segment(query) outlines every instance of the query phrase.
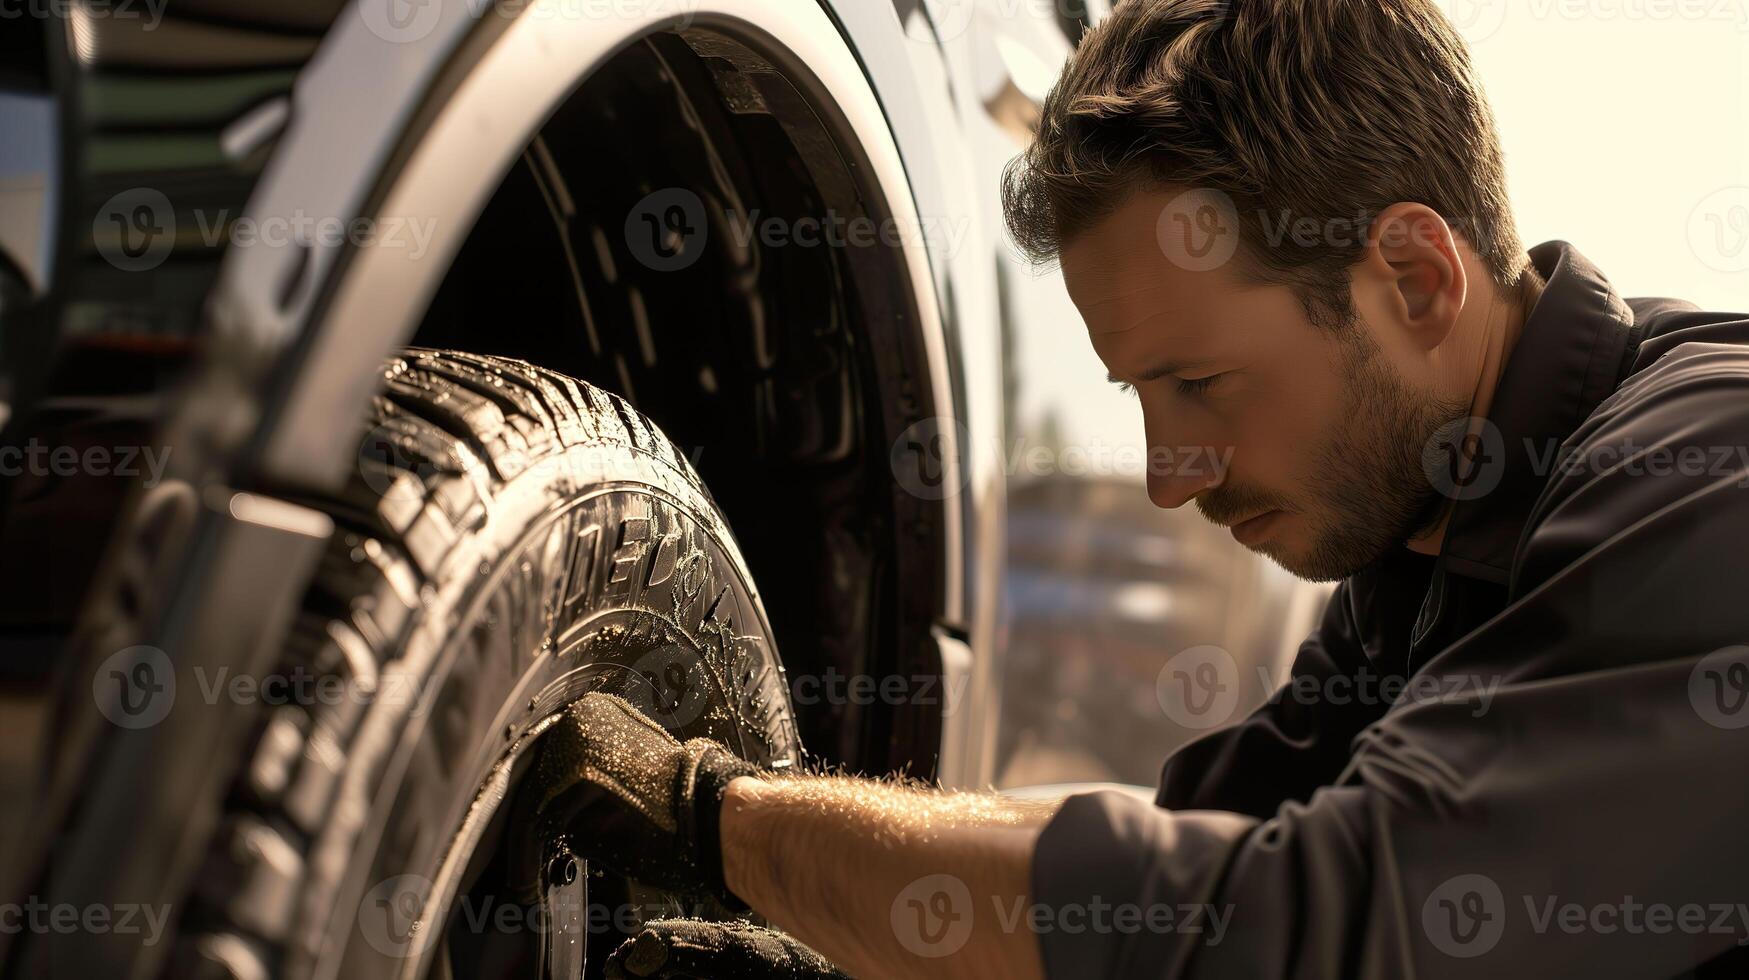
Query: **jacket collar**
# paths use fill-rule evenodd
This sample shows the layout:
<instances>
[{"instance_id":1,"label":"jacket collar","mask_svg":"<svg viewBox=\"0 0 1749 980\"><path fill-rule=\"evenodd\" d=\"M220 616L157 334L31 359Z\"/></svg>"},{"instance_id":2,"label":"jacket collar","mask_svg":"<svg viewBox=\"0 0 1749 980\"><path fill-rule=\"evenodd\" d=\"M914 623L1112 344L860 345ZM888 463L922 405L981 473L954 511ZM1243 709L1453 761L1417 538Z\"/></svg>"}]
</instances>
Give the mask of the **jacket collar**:
<instances>
[{"instance_id":1,"label":"jacket collar","mask_svg":"<svg viewBox=\"0 0 1749 980\"><path fill-rule=\"evenodd\" d=\"M1455 504L1440 557L1449 571L1506 585L1525 524L1558 458L1557 449L1616 387L1634 331L1634 314L1597 267L1566 242L1552 241L1533 248L1528 255L1547 285L1527 319L1504 370L1484 430L1477 465L1478 481L1499 481L1486 491ZM1487 458L1497 453L1499 464Z\"/></svg>"}]
</instances>

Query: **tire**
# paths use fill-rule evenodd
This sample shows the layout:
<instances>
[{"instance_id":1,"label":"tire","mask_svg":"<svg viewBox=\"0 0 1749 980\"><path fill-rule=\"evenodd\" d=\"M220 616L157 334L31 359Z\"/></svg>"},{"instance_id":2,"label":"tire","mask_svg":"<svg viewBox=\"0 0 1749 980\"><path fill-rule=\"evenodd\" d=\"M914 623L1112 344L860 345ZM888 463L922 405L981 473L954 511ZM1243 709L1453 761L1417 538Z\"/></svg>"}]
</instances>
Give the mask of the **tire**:
<instances>
[{"instance_id":1,"label":"tire","mask_svg":"<svg viewBox=\"0 0 1749 980\"><path fill-rule=\"evenodd\" d=\"M589 690L609 690L632 699L679 737L712 736L753 762L779 767L797 764L801 751L783 672L759 598L725 521L682 453L617 395L523 362L446 351L410 350L386 363L353 478L339 499L301 502L324 508L338 526L286 646L282 668L288 698L268 706L180 929L172 968L177 976L385 977L474 970L432 971L447 910L468 891L500 894L488 856L527 745L569 702Z\"/></svg>"}]
</instances>

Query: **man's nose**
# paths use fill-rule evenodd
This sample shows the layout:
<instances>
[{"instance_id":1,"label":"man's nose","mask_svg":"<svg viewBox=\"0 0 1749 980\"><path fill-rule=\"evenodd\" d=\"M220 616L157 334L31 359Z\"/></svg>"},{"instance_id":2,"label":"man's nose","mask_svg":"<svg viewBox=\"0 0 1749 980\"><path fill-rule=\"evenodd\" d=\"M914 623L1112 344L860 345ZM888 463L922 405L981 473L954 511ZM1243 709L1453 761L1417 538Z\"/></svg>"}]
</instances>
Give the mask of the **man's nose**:
<instances>
[{"instance_id":1,"label":"man's nose","mask_svg":"<svg viewBox=\"0 0 1749 980\"><path fill-rule=\"evenodd\" d=\"M1199 493L1220 483L1223 477L1215 463L1216 455L1212 450L1183 447L1151 446L1147 482L1149 497L1156 506L1165 509L1174 509L1188 502Z\"/></svg>"}]
</instances>

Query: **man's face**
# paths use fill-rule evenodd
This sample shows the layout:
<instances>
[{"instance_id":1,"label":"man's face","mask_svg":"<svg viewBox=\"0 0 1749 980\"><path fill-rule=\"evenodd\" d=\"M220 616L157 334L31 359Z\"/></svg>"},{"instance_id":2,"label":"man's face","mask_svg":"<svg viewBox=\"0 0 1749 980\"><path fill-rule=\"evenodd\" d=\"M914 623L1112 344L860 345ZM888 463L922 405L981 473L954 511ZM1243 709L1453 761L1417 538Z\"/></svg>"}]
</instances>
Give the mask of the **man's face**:
<instances>
[{"instance_id":1,"label":"man's face","mask_svg":"<svg viewBox=\"0 0 1749 980\"><path fill-rule=\"evenodd\" d=\"M1467 410L1410 381L1397 362L1410 356L1388 325L1371 322L1363 304L1354 322L1335 330L1313 323L1290 287L1248 284L1237 275L1236 259L1210 270L1193 270L1167 256L1155 234L1160 217L1175 193L1143 193L1065 247L1061 259L1068 290L1085 321L1091 341L1114 380L1132 385L1141 404L1150 454L1148 491L1157 506L1173 509L1192 499L1206 519L1231 527L1235 539L1304 579L1334 580L1351 574L1435 521L1441 501L1422 471L1422 449L1442 426ZM1172 471L1169 460L1194 460L1204 465ZM1220 473L1205 464L1209 458L1230 460Z\"/></svg>"}]
</instances>

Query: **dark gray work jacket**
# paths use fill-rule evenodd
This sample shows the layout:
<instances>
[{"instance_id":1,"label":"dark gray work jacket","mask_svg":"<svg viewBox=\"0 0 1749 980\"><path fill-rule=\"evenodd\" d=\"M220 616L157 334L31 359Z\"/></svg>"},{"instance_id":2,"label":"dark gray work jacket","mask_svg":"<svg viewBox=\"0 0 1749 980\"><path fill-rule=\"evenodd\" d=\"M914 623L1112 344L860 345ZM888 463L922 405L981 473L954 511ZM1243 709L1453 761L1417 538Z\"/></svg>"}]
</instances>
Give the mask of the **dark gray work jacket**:
<instances>
[{"instance_id":1,"label":"dark gray work jacket","mask_svg":"<svg viewBox=\"0 0 1749 980\"><path fill-rule=\"evenodd\" d=\"M1549 242L1529 253L1548 283L1511 354L1471 468L1450 490L1459 499L1439 558L1397 550L1338 585L1318 627L1301 645L1287 689L1251 716L1188 745L1165 763L1156 806L1111 792L1071 797L1040 836L1032 871L1037 931L1049 977L1607 977L1749 975L1749 659L1749 316L1705 312L1673 299L1621 299L1596 268L1565 242ZM1324 697L1319 692L1392 689L1381 678L1398 681L1398 698Z\"/></svg>"}]
</instances>

